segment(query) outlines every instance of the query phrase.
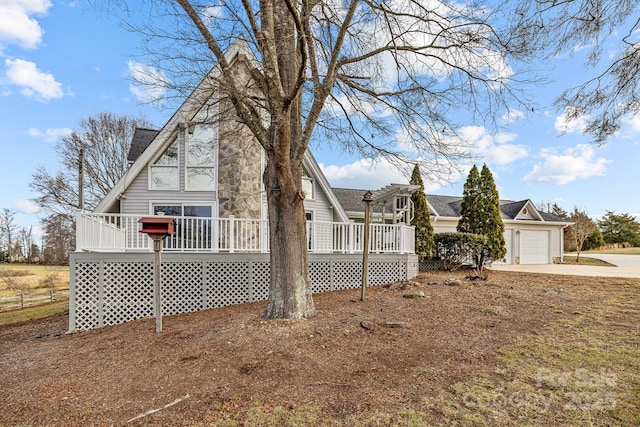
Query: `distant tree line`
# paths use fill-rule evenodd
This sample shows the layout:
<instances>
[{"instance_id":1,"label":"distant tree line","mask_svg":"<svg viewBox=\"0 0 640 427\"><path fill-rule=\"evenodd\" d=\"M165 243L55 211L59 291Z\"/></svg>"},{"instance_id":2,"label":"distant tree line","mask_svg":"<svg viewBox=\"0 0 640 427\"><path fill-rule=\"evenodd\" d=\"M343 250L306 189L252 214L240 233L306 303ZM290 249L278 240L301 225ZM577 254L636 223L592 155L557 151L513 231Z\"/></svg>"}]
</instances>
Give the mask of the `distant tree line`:
<instances>
[{"instance_id":1,"label":"distant tree line","mask_svg":"<svg viewBox=\"0 0 640 427\"><path fill-rule=\"evenodd\" d=\"M569 213L556 204L552 205L550 212L554 215L572 222L574 224L567 228L564 237L564 246L566 251L576 251L579 257L581 251L597 249L607 245L620 245L624 247L640 247L640 221L632 215L627 213L617 214L610 210L599 220L592 220L585 211L576 207Z\"/></svg>"},{"instance_id":2,"label":"distant tree line","mask_svg":"<svg viewBox=\"0 0 640 427\"><path fill-rule=\"evenodd\" d=\"M40 248L34 239L33 226L25 227L19 227L16 223L15 218L16 212L5 207L0 213L0 262L12 262L17 261L31 263L39 262L41 258Z\"/></svg>"}]
</instances>

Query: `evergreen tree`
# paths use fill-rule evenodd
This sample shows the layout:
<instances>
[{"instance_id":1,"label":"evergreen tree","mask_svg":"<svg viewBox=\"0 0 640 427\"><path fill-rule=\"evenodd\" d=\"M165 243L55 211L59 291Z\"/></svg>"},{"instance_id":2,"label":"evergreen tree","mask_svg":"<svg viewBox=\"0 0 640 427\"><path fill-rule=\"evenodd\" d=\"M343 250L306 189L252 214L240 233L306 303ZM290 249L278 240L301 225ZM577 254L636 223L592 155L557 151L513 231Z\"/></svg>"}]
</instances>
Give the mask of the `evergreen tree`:
<instances>
[{"instance_id":1,"label":"evergreen tree","mask_svg":"<svg viewBox=\"0 0 640 427\"><path fill-rule=\"evenodd\" d=\"M595 231L585 241L583 246L583 250L592 250L597 249L605 245L604 238L600 230L596 227Z\"/></svg>"},{"instance_id":2,"label":"evergreen tree","mask_svg":"<svg viewBox=\"0 0 640 427\"><path fill-rule=\"evenodd\" d=\"M492 174L487 166L483 165L482 170L479 174L476 165L470 170L467 180L464 185L460 219L457 228L457 232L472 233L487 237L487 244L484 250L480 253L475 254L475 263L478 271L482 271L485 263L491 260L502 260L506 253L506 245L504 237L504 225L500 213L499 197Z\"/></svg>"},{"instance_id":3,"label":"evergreen tree","mask_svg":"<svg viewBox=\"0 0 640 427\"><path fill-rule=\"evenodd\" d=\"M624 243L629 243L636 247L640 246L640 222L637 221L634 216L627 213L617 214L611 211L607 211L602 220L598 221L598 226L602 233L604 240L607 244Z\"/></svg>"},{"instance_id":4,"label":"evergreen tree","mask_svg":"<svg viewBox=\"0 0 640 427\"><path fill-rule=\"evenodd\" d=\"M554 203L551 208L551 212L550 213L555 216L564 219L569 219L569 214L561 207L556 203Z\"/></svg>"},{"instance_id":5,"label":"evergreen tree","mask_svg":"<svg viewBox=\"0 0 640 427\"><path fill-rule=\"evenodd\" d=\"M502 260L506 254L506 245L504 237L504 225L500 211L500 206L499 195L491 172L485 163L480 174L480 197L482 198L483 218L482 217L483 224L481 232L477 233L487 236L489 248L489 257L494 260Z\"/></svg>"},{"instance_id":6,"label":"evergreen tree","mask_svg":"<svg viewBox=\"0 0 640 427\"><path fill-rule=\"evenodd\" d=\"M481 222L479 218L482 216L482 209L480 205L480 199L479 195L480 185L480 175L475 164L470 171L463 188L463 196L460 213L461 217L457 226L457 231L467 233L480 234L481 226L480 227Z\"/></svg>"},{"instance_id":7,"label":"evergreen tree","mask_svg":"<svg viewBox=\"0 0 640 427\"><path fill-rule=\"evenodd\" d=\"M415 227L415 250L419 257L420 261L433 257L435 247L434 240L434 231L430 219L426 196L424 190L424 186L420 171L419 166L415 165L411 177L410 184L420 186L419 190L414 193L411 197L414 207L414 216L410 223Z\"/></svg>"}]
</instances>

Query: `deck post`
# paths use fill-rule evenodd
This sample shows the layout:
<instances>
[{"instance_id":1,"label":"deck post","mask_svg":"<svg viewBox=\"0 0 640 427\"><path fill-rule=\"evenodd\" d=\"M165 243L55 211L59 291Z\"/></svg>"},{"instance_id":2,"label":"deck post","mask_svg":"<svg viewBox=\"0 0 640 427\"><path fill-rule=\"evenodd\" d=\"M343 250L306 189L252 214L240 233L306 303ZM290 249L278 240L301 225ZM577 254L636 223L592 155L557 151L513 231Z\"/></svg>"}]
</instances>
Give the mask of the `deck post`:
<instances>
[{"instance_id":1,"label":"deck post","mask_svg":"<svg viewBox=\"0 0 640 427\"><path fill-rule=\"evenodd\" d=\"M363 253L362 278L361 301L365 301L366 291L368 276L368 264L369 242L370 214L370 207L373 200L371 191L367 191L364 195L363 200L365 203L364 232Z\"/></svg>"}]
</instances>

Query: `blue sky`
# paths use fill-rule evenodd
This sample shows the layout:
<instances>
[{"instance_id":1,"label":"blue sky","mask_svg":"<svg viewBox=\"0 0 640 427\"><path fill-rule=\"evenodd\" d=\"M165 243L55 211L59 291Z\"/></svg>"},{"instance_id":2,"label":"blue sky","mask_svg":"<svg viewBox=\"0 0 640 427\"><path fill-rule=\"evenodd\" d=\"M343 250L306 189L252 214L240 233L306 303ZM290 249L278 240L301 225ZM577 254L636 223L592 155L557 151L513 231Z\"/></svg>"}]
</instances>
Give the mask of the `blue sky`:
<instances>
[{"instance_id":1,"label":"blue sky","mask_svg":"<svg viewBox=\"0 0 640 427\"><path fill-rule=\"evenodd\" d=\"M81 119L102 111L141 116L160 128L172 112L143 102L149 94L133 83L136 73L148 65L140 54L141 45L136 34L124 31L114 20L79 1L19 0L1 0L0 5L0 141L2 151L0 173L0 209L8 208L17 212L16 220L19 226L38 226L38 211L30 200L36 196L28 187L37 166L56 171L57 156L54 150L56 140L77 128ZM586 80L593 73L583 68L579 50L573 57L556 59L545 65L553 82L531 88L537 106L534 112L505 111L499 133L477 126L465 126L458 130L472 143L476 164L486 163L492 170L501 198L515 200L530 199L535 203L557 203L569 212L575 205L596 219L608 210L640 216L640 194L637 169L640 165L640 117L628 120L618 134L602 147L591 146L589 136L580 133L581 121L568 122L550 104L563 89ZM377 189L391 182L407 182L407 178L392 168L382 159L375 163L336 153L315 151L315 155L333 187ZM450 184L435 183L424 177L428 193L460 196L466 176L464 172ZM612 42L605 50L605 56L618 46ZM463 171L469 170L470 165L462 165Z\"/></svg>"}]
</instances>

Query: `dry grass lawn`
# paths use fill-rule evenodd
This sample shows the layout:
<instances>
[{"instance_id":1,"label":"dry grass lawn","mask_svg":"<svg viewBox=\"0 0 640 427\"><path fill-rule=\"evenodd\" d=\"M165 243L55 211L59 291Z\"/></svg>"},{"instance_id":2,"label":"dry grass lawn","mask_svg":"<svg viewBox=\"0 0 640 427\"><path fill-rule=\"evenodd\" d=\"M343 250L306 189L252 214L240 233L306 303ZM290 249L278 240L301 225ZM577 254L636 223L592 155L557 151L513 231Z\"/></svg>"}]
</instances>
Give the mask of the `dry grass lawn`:
<instances>
[{"instance_id":1,"label":"dry grass lawn","mask_svg":"<svg viewBox=\"0 0 640 427\"><path fill-rule=\"evenodd\" d=\"M300 321L266 321L260 318L265 303L254 303L164 318L164 331L156 334L154 319L66 335L66 314L0 327L0 426L27 425L62 426L74 425L273 426L423 426L427 425L494 426L640 425L640 279L592 278L493 272L487 281L466 281L463 273L429 273L410 281L368 289L366 302L359 302L359 289L316 295L317 317Z\"/></svg>"}]
</instances>

